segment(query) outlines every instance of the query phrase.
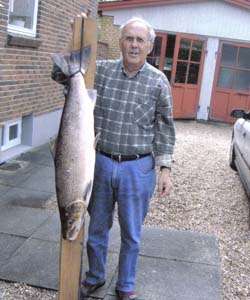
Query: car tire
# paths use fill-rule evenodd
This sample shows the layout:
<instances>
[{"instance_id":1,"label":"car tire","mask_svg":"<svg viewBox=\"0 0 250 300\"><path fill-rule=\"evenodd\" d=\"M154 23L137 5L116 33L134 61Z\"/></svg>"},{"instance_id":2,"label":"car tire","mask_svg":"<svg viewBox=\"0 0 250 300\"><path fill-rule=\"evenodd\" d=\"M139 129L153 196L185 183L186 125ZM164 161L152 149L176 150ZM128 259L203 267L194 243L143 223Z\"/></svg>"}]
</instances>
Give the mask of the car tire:
<instances>
[{"instance_id":1,"label":"car tire","mask_svg":"<svg viewBox=\"0 0 250 300\"><path fill-rule=\"evenodd\" d=\"M232 138L230 150L229 163L230 167L235 171L237 171L237 168L235 162L235 151L233 143L233 139Z\"/></svg>"}]
</instances>

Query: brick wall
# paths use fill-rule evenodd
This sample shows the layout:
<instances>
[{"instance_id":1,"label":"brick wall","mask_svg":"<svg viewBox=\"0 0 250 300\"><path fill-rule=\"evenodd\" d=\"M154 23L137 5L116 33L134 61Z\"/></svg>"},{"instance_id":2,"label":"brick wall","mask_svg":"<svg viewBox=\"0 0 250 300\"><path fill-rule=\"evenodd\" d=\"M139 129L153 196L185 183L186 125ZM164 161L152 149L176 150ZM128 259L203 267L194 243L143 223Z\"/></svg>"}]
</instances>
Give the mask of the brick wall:
<instances>
[{"instance_id":1,"label":"brick wall","mask_svg":"<svg viewBox=\"0 0 250 300\"><path fill-rule=\"evenodd\" d=\"M108 50L107 57L110 59L116 59L120 57L119 40L119 26L115 25L114 26L113 19L115 19L111 16L99 16L98 19L98 41L105 43L108 45Z\"/></svg>"},{"instance_id":2,"label":"brick wall","mask_svg":"<svg viewBox=\"0 0 250 300\"><path fill-rule=\"evenodd\" d=\"M98 40L97 49L97 59L99 60L104 59L108 59L108 45L107 43L99 42Z\"/></svg>"},{"instance_id":3,"label":"brick wall","mask_svg":"<svg viewBox=\"0 0 250 300\"><path fill-rule=\"evenodd\" d=\"M63 51L67 46L71 37L70 20L83 9L87 7L91 10L91 15L96 18L97 0L40 0L38 9L37 34L34 42L40 45L21 46L7 45L8 36L7 27L8 18L9 0L0 0L0 122L31 114L37 115L57 109L62 107L64 98L62 92L62 88L50 79L50 75L52 63L50 57L51 53Z\"/></svg>"}]
</instances>

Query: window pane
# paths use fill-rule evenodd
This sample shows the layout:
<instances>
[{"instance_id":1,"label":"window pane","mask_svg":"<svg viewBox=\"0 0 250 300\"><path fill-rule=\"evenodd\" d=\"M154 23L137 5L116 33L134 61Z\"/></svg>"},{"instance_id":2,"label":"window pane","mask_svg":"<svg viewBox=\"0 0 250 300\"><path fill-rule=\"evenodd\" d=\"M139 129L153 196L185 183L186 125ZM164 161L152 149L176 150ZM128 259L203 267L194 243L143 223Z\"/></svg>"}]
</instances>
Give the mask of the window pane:
<instances>
[{"instance_id":1,"label":"window pane","mask_svg":"<svg viewBox=\"0 0 250 300\"><path fill-rule=\"evenodd\" d=\"M35 5L35 0L10 0L9 22L9 24L24 28L31 29L33 28L34 11Z\"/></svg>"},{"instance_id":2,"label":"window pane","mask_svg":"<svg viewBox=\"0 0 250 300\"><path fill-rule=\"evenodd\" d=\"M238 49L237 47L230 45L228 45L224 44L222 49L222 53L221 64L225 65L226 66L236 66L237 49Z\"/></svg>"},{"instance_id":3,"label":"window pane","mask_svg":"<svg viewBox=\"0 0 250 300\"><path fill-rule=\"evenodd\" d=\"M176 36L174 35L168 35L167 38L167 44L165 58L165 63L163 69L164 74L166 75L169 81L171 81L171 73L173 65L173 60L175 45Z\"/></svg>"},{"instance_id":4,"label":"window pane","mask_svg":"<svg viewBox=\"0 0 250 300\"><path fill-rule=\"evenodd\" d=\"M184 83L186 82L186 78L187 68L188 64L184 62L178 62L177 65L175 80L176 83Z\"/></svg>"},{"instance_id":5,"label":"window pane","mask_svg":"<svg viewBox=\"0 0 250 300\"><path fill-rule=\"evenodd\" d=\"M245 68L250 68L250 48L240 48L239 51L239 66Z\"/></svg>"},{"instance_id":6,"label":"window pane","mask_svg":"<svg viewBox=\"0 0 250 300\"><path fill-rule=\"evenodd\" d=\"M171 74L173 63L173 59L171 58L167 58L166 56L165 63L163 70L164 73L167 77L170 82L171 79Z\"/></svg>"},{"instance_id":7,"label":"window pane","mask_svg":"<svg viewBox=\"0 0 250 300\"><path fill-rule=\"evenodd\" d=\"M199 64L190 64L188 77L188 81L187 83L193 84L197 84L198 80L199 70Z\"/></svg>"},{"instance_id":8,"label":"window pane","mask_svg":"<svg viewBox=\"0 0 250 300\"><path fill-rule=\"evenodd\" d=\"M235 72L237 73L236 74L233 86L233 89L240 90L250 90L250 71L246 71L240 70Z\"/></svg>"},{"instance_id":9,"label":"window pane","mask_svg":"<svg viewBox=\"0 0 250 300\"><path fill-rule=\"evenodd\" d=\"M202 48L203 42L199 41L193 41L192 50L191 57L191 61L193 61L200 62L201 58Z\"/></svg>"},{"instance_id":10,"label":"window pane","mask_svg":"<svg viewBox=\"0 0 250 300\"><path fill-rule=\"evenodd\" d=\"M18 134L18 125L16 124L9 127L9 141L10 141L17 138Z\"/></svg>"},{"instance_id":11,"label":"window pane","mask_svg":"<svg viewBox=\"0 0 250 300\"><path fill-rule=\"evenodd\" d=\"M232 88L232 83L234 74L234 70L225 68L221 68L220 74L218 82L218 87L227 88Z\"/></svg>"},{"instance_id":12,"label":"window pane","mask_svg":"<svg viewBox=\"0 0 250 300\"><path fill-rule=\"evenodd\" d=\"M189 40L181 39L180 46L179 50L178 59L187 60L188 60L189 56L190 47L191 45L191 41Z\"/></svg>"}]
</instances>

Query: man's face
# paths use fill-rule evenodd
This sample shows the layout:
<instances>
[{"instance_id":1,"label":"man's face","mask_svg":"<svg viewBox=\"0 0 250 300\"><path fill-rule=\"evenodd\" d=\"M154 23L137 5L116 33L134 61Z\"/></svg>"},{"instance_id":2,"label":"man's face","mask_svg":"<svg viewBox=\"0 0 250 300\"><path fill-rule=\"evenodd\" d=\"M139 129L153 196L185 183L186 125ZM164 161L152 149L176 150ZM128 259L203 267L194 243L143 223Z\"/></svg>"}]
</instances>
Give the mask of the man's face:
<instances>
[{"instance_id":1,"label":"man's face","mask_svg":"<svg viewBox=\"0 0 250 300\"><path fill-rule=\"evenodd\" d=\"M119 43L123 58L123 62L125 67L129 69L137 69L141 67L144 63L148 54L151 52L153 44L149 40L149 33L147 27L139 22L133 22L124 27L122 33Z\"/></svg>"}]
</instances>

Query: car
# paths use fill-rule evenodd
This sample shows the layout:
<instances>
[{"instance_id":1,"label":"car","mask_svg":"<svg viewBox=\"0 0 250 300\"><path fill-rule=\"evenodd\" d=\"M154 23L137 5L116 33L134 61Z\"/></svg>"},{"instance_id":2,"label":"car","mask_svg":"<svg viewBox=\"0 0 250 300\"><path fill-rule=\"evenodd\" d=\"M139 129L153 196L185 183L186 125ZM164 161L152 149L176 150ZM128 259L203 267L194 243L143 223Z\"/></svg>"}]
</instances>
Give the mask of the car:
<instances>
[{"instance_id":1,"label":"car","mask_svg":"<svg viewBox=\"0 0 250 300\"><path fill-rule=\"evenodd\" d=\"M229 163L231 168L239 173L240 178L243 185L249 198L250 198L250 112L245 112L247 111L239 109L235 109L231 112L231 116L237 119L233 127L232 137L230 151Z\"/></svg>"}]
</instances>

